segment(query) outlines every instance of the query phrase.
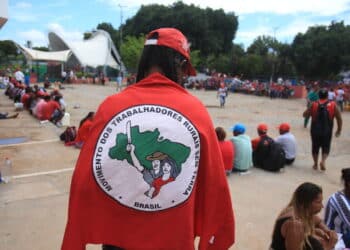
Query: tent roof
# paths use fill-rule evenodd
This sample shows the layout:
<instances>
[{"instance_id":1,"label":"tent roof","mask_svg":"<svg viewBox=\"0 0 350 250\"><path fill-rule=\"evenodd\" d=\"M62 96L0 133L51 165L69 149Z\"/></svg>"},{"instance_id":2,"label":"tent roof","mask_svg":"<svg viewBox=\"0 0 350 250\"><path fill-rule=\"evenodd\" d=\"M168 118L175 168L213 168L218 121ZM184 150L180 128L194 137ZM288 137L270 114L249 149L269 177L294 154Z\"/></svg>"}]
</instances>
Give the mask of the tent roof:
<instances>
[{"instance_id":1,"label":"tent roof","mask_svg":"<svg viewBox=\"0 0 350 250\"><path fill-rule=\"evenodd\" d=\"M71 50L67 50L51 52L48 52L37 50L26 48L20 45L18 45L21 50L25 55L28 58L32 60L54 61L65 62L67 62L68 58L70 57L72 53Z\"/></svg>"},{"instance_id":2,"label":"tent roof","mask_svg":"<svg viewBox=\"0 0 350 250\"><path fill-rule=\"evenodd\" d=\"M85 66L96 67L100 66L107 65L113 68L126 70L121 60L120 56L113 43L108 33L102 30L97 30L93 32L91 37L87 40L75 41L64 40L61 36L53 32L49 32L49 39L51 48L56 51L59 51L63 49L70 49L81 65Z\"/></svg>"}]
</instances>

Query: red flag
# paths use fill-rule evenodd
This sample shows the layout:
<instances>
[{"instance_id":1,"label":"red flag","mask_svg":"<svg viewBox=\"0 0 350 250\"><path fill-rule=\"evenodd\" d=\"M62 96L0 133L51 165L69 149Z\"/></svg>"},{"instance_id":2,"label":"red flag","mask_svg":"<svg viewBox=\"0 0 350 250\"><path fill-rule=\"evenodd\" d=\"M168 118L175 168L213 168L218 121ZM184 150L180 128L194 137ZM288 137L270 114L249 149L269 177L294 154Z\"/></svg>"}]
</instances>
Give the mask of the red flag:
<instances>
[{"instance_id":1,"label":"red flag","mask_svg":"<svg viewBox=\"0 0 350 250\"><path fill-rule=\"evenodd\" d=\"M130 86L120 93L107 98L100 106L93 123L89 137L82 149L72 179L69 204L68 220L61 250L83 250L86 244L108 244L127 249L194 249L194 237L200 236L199 249L228 249L234 242L234 220L232 204L218 144L213 126L207 110L198 100L177 84L156 73L138 83Z\"/></svg>"}]
</instances>

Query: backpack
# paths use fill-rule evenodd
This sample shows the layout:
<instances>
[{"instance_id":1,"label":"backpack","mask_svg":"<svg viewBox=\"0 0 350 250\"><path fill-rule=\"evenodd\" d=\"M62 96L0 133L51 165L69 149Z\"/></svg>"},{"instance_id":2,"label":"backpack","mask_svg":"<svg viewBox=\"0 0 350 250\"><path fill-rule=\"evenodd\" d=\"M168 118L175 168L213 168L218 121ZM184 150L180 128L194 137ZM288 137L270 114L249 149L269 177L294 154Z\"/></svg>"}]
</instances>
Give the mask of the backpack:
<instances>
[{"instance_id":1,"label":"backpack","mask_svg":"<svg viewBox=\"0 0 350 250\"><path fill-rule=\"evenodd\" d=\"M67 127L65 131L60 135L60 140L65 142L66 143L74 141L77 135L77 131L75 126L71 126L73 127Z\"/></svg>"},{"instance_id":2,"label":"backpack","mask_svg":"<svg viewBox=\"0 0 350 250\"><path fill-rule=\"evenodd\" d=\"M264 136L260 141L257 147L257 149L253 156L254 164L256 166L265 170L275 172L279 171L280 169L284 167L285 163L285 153L281 145L277 143L271 138L267 136Z\"/></svg>"},{"instance_id":3,"label":"backpack","mask_svg":"<svg viewBox=\"0 0 350 250\"><path fill-rule=\"evenodd\" d=\"M332 132L333 124L332 120L331 120L327 106L329 102L327 100L326 102L322 104L319 101L318 104L317 113L315 119L316 120L312 122L311 128L311 132L315 135L320 135L320 136L329 134Z\"/></svg>"},{"instance_id":4,"label":"backpack","mask_svg":"<svg viewBox=\"0 0 350 250\"><path fill-rule=\"evenodd\" d=\"M271 143L270 146L270 151L268 157L267 156L263 163L263 169L267 170L268 171L276 172L278 171L285 166L285 153L283 149L282 145L273 141L272 145Z\"/></svg>"}]
</instances>

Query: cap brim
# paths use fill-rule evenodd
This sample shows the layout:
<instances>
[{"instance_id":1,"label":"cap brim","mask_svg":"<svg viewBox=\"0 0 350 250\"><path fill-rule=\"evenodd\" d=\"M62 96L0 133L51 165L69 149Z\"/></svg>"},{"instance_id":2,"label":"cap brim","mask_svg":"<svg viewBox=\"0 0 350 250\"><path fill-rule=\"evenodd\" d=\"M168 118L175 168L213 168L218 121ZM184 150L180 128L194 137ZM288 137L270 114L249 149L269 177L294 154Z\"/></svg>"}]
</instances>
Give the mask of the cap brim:
<instances>
[{"instance_id":1,"label":"cap brim","mask_svg":"<svg viewBox=\"0 0 350 250\"><path fill-rule=\"evenodd\" d=\"M187 75L192 76L196 76L197 74L196 75L196 70L195 70L190 62L189 61L187 68L187 73L186 71Z\"/></svg>"}]
</instances>

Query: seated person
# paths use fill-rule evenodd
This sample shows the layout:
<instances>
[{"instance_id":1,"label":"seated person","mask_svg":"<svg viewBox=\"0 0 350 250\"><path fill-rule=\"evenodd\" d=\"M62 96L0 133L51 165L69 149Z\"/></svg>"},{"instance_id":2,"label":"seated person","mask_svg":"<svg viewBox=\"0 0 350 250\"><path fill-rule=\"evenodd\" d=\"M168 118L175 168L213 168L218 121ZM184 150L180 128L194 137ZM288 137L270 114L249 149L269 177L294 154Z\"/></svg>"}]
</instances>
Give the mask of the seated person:
<instances>
[{"instance_id":1,"label":"seated person","mask_svg":"<svg viewBox=\"0 0 350 250\"><path fill-rule=\"evenodd\" d=\"M226 140L225 142L226 134L225 130L221 127L217 127L215 130L217 135L218 141L219 139L219 144L221 151L222 158L223 160L226 173L229 174L232 170L234 166L233 164L234 154L234 149L232 141Z\"/></svg>"},{"instance_id":2,"label":"seated person","mask_svg":"<svg viewBox=\"0 0 350 250\"><path fill-rule=\"evenodd\" d=\"M283 123L278 126L280 135L275 140L275 142L280 144L282 147L285 153L285 163L286 165L290 165L294 162L296 155L296 140L294 136L290 131L290 125L287 123Z\"/></svg>"},{"instance_id":3,"label":"seated person","mask_svg":"<svg viewBox=\"0 0 350 250\"><path fill-rule=\"evenodd\" d=\"M267 135L268 127L265 123L260 123L257 128L258 137L252 140L252 146L253 154L252 152L254 166L264 168L263 163L265 160L269 155L270 151L269 152L270 146L273 142L274 142L272 138Z\"/></svg>"},{"instance_id":4,"label":"seated person","mask_svg":"<svg viewBox=\"0 0 350 250\"><path fill-rule=\"evenodd\" d=\"M74 141L66 143L65 145L68 146L74 145L75 146L78 148L81 148L86 140L87 140L89 135L90 129L92 125L93 120L95 113L96 112L89 112L86 117L83 118L80 122L78 130L77 135Z\"/></svg>"},{"instance_id":5,"label":"seated person","mask_svg":"<svg viewBox=\"0 0 350 250\"><path fill-rule=\"evenodd\" d=\"M44 86L45 89L47 89L51 87L51 82L50 82L48 77L45 77Z\"/></svg>"},{"instance_id":6,"label":"seated person","mask_svg":"<svg viewBox=\"0 0 350 250\"><path fill-rule=\"evenodd\" d=\"M22 96L21 99L21 103L23 103L23 107L26 109L29 109L30 105L32 90L30 87L26 87L25 92Z\"/></svg>"},{"instance_id":7,"label":"seated person","mask_svg":"<svg viewBox=\"0 0 350 250\"><path fill-rule=\"evenodd\" d=\"M8 112L0 112L0 119L13 119L18 117L19 113L16 113L12 115L9 115Z\"/></svg>"},{"instance_id":8,"label":"seated person","mask_svg":"<svg viewBox=\"0 0 350 250\"><path fill-rule=\"evenodd\" d=\"M47 96L43 98L39 96L36 96L36 98L34 102L32 103L31 110L32 115L34 116L41 121L44 120L45 120L43 112L43 108L46 104L46 103L50 98L51 97Z\"/></svg>"},{"instance_id":9,"label":"seated person","mask_svg":"<svg viewBox=\"0 0 350 250\"><path fill-rule=\"evenodd\" d=\"M56 124L61 120L64 114L63 113L61 110L60 104L55 100L48 99L50 100L46 101L45 105L43 105L42 109L42 113L43 115L42 120L49 120Z\"/></svg>"},{"instance_id":10,"label":"seated person","mask_svg":"<svg viewBox=\"0 0 350 250\"><path fill-rule=\"evenodd\" d=\"M282 210L277 219L273 230L272 241L270 249L279 250L329 250L333 249L338 239L336 232L329 230L326 225L322 223L321 219L316 215L322 210L322 188L314 184L306 182L302 184L295 190L291 200L287 207Z\"/></svg>"},{"instance_id":11,"label":"seated person","mask_svg":"<svg viewBox=\"0 0 350 250\"><path fill-rule=\"evenodd\" d=\"M233 167L232 171L242 172L246 172L247 171L251 168L252 164L252 151L251 140L249 136L245 134L245 126L242 124L238 123L230 129L233 131L233 138L232 136L231 140L233 143L235 151L235 155L234 160Z\"/></svg>"},{"instance_id":12,"label":"seated person","mask_svg":"<svg viewBox=\"0 0 350 250\"><path fill-rule=\"evenodd\" d=\"M343 181L344 189L332 194L328 201L327 201L324 221L329 228L343 235L342 238L347 248L350 248L350 168L346 168L342 170L341 180Z\"/></svg>"}]
</instances>

